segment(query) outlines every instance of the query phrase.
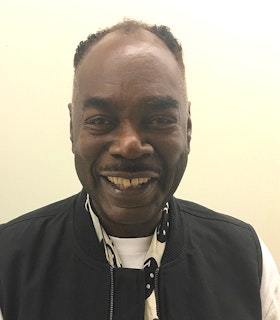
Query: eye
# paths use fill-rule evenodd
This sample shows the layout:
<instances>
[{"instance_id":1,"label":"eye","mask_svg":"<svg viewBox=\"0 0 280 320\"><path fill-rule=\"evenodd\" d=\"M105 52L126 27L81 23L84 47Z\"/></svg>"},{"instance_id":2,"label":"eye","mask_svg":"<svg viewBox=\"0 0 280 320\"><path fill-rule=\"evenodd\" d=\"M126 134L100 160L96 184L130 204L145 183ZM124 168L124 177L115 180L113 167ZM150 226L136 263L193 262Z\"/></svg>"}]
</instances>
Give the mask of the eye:
<instances>
[{"instance_id":1,"label":"eye","mask_svg":"<svg viewBox=\"0 0 280 320\"><path fill-rule=\"evenodd\" d=\"M94 116L89 118L84 121L84 125L94 131L94 132L101 133L111 130L111 129L113 126L114 125L112 120L108 117L104 116L97 115L99 116Z\"/></svg>"},{"instance_id":2,"label":"eye","mask_svg":"<svg viewBox=\"0 0 280 320\"><path fill-rule=\"evenodd\" d=\"M173 117L169 116L165 116L161 115L162 116L156 116L152 118L149 122L149 126L153 127L166 128L173 125L177 122Z\"/></svg>"},{"instance_id":3,"label":"eye","mask_svg":"<svg viewBox=\"0 0 280 320\"><path fill-rule=\"evenodd\" d=\"M110 122L106 117L102 116L96 116L91 118L90 118L85 121L86 124L101 126L104 125L109 125L110 123Z\"/></svg>"}]
</instances>

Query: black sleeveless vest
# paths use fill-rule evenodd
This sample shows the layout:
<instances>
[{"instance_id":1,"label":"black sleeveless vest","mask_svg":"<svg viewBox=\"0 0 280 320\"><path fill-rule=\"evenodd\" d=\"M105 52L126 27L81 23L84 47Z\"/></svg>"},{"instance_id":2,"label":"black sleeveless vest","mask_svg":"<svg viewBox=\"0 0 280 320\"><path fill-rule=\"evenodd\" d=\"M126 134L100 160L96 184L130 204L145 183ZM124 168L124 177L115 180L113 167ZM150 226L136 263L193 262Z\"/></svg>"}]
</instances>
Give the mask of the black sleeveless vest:
<instances>
[{"instance_id":1,"label":"black sleeveless vest","mask_svg":"<svg viewBox=\"0 0 280 320\"><path fill-rule=\"evenodd\" d=\"M85 191L80 194L50 205L18 218L0 227L0 306L6 320L143 320L145 291L144 289L145 275L142 270L130 269L113 269L109 267L93 228L90 216L84 208ZM260 286L262 271L262 257L258 238L251 226L231 217L219 214L193 203L173 198L170 202L171 216L169 238L160 269L156 277L156 300L160 320L261 320Z\"/></svg>"}]
</instances>

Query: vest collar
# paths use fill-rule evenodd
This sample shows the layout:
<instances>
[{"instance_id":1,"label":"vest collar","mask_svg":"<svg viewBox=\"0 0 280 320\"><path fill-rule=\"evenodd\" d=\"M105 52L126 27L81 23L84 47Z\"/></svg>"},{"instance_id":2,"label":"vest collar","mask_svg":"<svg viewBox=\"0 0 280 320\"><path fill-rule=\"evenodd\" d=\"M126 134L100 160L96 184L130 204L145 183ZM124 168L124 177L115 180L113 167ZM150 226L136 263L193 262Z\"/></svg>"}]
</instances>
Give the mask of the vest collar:
<instances>
[{"instance_id":1,"label":"vest collar","mask_svg":"<svg viewBox=\"0 0 280 320\"><path fill-rule=\"evenodd\" d=\"M85 208L85 204L87 192L83 190L77 195L73 215L73 220L75 237L78 244L78 249L86 259L93 263L97 261L107 264L106 258L104 254L103 249L99 242L95 231L92 222L89 212ZM173 261L180 257L184 249L187 230L182 229L182 225L181 216L179 212L177 203L174 197L169 201L170 209L170 226L168 240L162 261L162 265Z\"/></svg>"}]
</instances>

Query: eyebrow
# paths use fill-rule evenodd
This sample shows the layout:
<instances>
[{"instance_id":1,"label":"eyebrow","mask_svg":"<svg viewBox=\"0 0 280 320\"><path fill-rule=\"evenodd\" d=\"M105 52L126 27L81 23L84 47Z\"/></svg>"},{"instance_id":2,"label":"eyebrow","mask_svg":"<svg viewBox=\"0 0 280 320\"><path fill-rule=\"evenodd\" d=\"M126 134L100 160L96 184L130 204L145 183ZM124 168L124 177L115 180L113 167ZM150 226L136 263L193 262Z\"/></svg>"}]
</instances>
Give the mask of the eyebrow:
<instances>
[{"instance_id":1,"label":"eyebrow","mask_svg":"<svg viewBox=\"0 0 280 320\"><path fill-rule=\"evenodd\" d=\"M109 108L110 105L112 105L112 100L108 98L98 97L100 96L93 96L95 97L91 97L86 100L85 101L83 105L83 109L93 108L97 107L98 108Z\"/></svg>"},{"instance_id":2,"label":"eyebrow","mask_svg":"<svg viewBox=\"0 0 280 320\"><path fill-rule=\"evenodd\" d=\"M157 110L169 108L173 108L178 109L179 105L179 103L177 100L170 96L157 96L159 97L151 96L153 97L148 97L144 98L144 101L140 104L143 104L151 107L152 109Z\"/></svg>"},{"instance_id":3,"label":"eyebrow","mask_svg":"<svg viewBox=\"0 0 280 320\"><path fill-rule=\"evenodd\" d=\"M146 97L141 101L140 101L139 105L151 107L154 110L160 110L168 108L173 108L178 109L179 107L179 103L177 100L170 96L149 96L151 97ZM83 104L83 109L94 108L108 109L109 107L113 105L113 103L112 99L108 98L98 97L100 96L89 97Z\"/></svg>"}]
</instances>

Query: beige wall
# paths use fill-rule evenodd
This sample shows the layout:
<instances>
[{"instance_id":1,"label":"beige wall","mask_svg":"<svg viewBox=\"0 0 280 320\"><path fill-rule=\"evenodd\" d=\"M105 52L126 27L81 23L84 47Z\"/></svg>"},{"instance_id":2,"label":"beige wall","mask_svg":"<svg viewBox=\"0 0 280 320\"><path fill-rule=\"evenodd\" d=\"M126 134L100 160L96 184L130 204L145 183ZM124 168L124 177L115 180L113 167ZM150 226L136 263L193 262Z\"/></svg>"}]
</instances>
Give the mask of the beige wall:
<instances>
[{"instance_id":1,"label":"beige wall","mask_svg":"<svg viewBox=\"0 0 280 320\"><path fill-rule=\"evenodd\" d=\"M121 1L75 1L48 1L16 0L0 2L1 17L0 68L1 105L0 110L1 189L0 196L0 223L26 212L79 191L80 186L75 174L69 140L67 104L71 97L72 67L72 56L78 42L97 29L112 24L127 16L143 19L149 22L168 24L181 41L185 50L189 96L192 102L193 132L192 148L188 168L177 195L200 203L221 212L228 213L251 223L269 247L280 267L279 237L280 209L280 61L279 19L277 1L235 1L230 5L225 1ZM184 4L194 2L193 6Z\"/></svg>"}]
</instances>

